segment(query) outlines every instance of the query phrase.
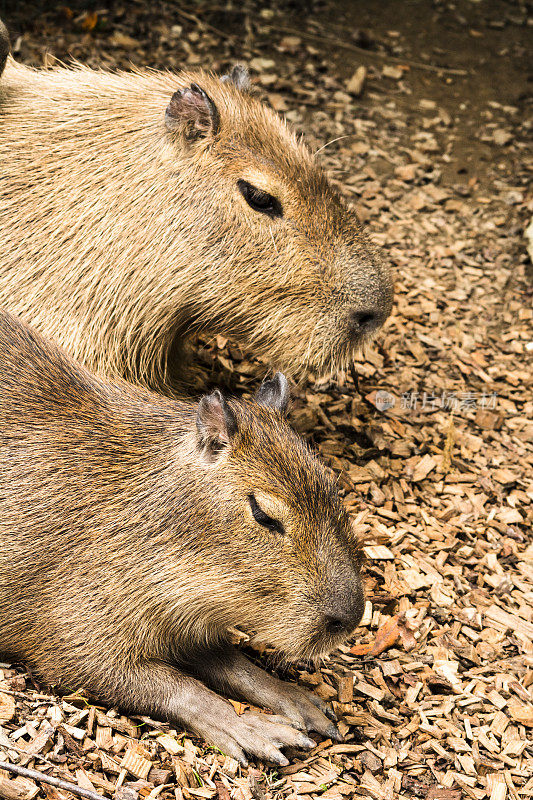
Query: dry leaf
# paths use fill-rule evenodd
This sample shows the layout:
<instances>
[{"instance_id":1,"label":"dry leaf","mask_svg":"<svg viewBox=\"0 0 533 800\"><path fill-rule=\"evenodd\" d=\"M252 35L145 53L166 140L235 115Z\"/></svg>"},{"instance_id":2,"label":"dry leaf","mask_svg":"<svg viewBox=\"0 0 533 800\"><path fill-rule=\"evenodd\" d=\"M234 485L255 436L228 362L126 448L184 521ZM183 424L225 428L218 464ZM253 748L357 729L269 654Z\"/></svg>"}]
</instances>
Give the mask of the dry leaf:
<instances>
[{"instance_id":1,"label":"dry leaf","mask_svg":"<svg viewBox=\"0 0 533 800\"><path fill-rule=\"evenodd\" d=\"M249 706L249 705L246 704L241 702L230 699L229 698L229 702L233 705L234 709L239 716L243 714Z\"/></svg>"},{"instance_id":2,"label":"dry leaf","mask_svg":"<svg viewBox=\"0 0 533 800\"><path fill-rule=\"evenodd\" d=\"M98 22L98 12L87 12L81 26L84 30L89 31L93 30Z\"/></svg>"},{"instance_id":3,"label":"dry leaf","mask_svg":"<svg viewBox=\"0 0 533 800\"><path fill-rule=\"evenodd\" d=\"M398 625L398 614L385 622L378 630L374 641L368 644L353 646L349 651L356 655L366 655L375 656L379 655L387 649L395 644L400 636L400 631Z\"/></svg>"}]
</instances>

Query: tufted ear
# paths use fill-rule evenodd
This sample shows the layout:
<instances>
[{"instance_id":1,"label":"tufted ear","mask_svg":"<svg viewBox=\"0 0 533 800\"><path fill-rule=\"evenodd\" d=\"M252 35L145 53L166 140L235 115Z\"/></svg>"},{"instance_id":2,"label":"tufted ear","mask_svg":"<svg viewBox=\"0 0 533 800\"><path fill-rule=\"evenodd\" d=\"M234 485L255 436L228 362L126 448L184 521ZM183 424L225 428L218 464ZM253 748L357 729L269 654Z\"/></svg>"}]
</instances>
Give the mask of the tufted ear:
<instances>
[{"instance_id":1,"label":"tufted ear","mask_svg":"<svg viewBox=\"0 0 533 800\"><path fill-rule=\"evenodd\" d=\"M247 69L244 65L238 64L234 66L229 74L222 76L222 82L231 82L239 91L248 92L251 86L249 74Z\"/></svg>"},{"instance_id":2,"label":"tufted ear","mask_svg":"<svg viewBox=\"0 0 533 800\"><path fill-rule=\"evenodd\" d=\"M8 55L10 51L10 44L9 35L7 30L4 24L0 18L0 75L2 74Z\"/></svg>"},{"instance_id":3,"label":"tufted ear","mask_svg":"<svg viewBox=\"0 0 533 800\"><path fill-rule=\"evenodd\" d=\"M217 389L210 394L202 397L198 405L196 422L199 447L208 462L213 463L224 449L228 447L238 428L235 416L221 392Z\"/></svg>"},{"instance_id":4,"label":"tufted ear","mask_svg":"<svg viewBox=\"0 0 533 800\"><path fill-rule=\"evenodd\" d=\"M265 379L259 388L256 394L256 402L264 406L269 407L285 415L287 411L290 398L289 384L285 376L281 372L277 372L272 379Z\"/></svg>"},{"instance_id":5,"label":"tufted ear","mask_svg":"<svg viewBox=\"0 0 533 800\"><path fill-rule=\"evenodd\" d=\"M219 128L219 115L216 106L203 89L194 83L189 86L174 92L165 113L165 123L168 130L175 132L180 132L187 140L191 141L215 135Z\"/></svg>"}]
</instances>

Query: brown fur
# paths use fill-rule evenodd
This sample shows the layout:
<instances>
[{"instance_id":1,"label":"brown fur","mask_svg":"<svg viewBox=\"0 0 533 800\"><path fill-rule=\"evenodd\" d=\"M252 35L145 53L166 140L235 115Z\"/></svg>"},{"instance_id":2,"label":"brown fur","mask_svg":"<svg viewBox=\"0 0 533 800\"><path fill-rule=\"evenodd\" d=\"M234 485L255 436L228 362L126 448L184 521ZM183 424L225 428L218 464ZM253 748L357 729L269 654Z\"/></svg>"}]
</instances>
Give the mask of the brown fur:
<instances>
[{"instance_id":1,"label":"brown fur","mask_svg":"<svg viewBox=\"0 0 533 800\"><path fill-rule=\"evenodd\" d=\"M94 371L128 377L146 384L159 385L170 381L168 359L173 343L196 331L210 331L232 336L292 374L310 366L323 372L347 364L356 348L383 322L391 310L392 288L390 273L366 238L357 221L307 149L274 112L234 84L204 72L174 74L149 70L114 74L82 67L33 70L8 59L0 86L0 240L0 302L63 345L70 354ZM243 179L274 195L283 207L283 217L273 219L250 208L236 186ZM198 112L199 95L188 94L196 103L171 101L174 91L199 84L216 107L216 124L211 131L209 114ZM354 314L372 314L370 322L359 325Z\"/></svg>"},{"instance_id":2,"label":"brown fur","mask_svg":"<svg viewBox=\"0 0 533 800\"><path fill-rule=\"evenodd\" d=\"M225 647L227 626L238 626L263 641L272 643L285 658L308 657L330 650L358 623L362 609L358 546L335 487L327 471L285 421L273 398L264 392L256 402L221 404L214 393L197 404L172 401L120 382L110 383L95 377L15 317L3 312L0 316L0 649L30 664L47 682L83 687L127 709L181 719L208 738L218 738L168 702L176 681L182 686L184 665L207 680L244 693L242 673L253 668L240 663L240 684L233 675L215 678L206 656ZM267 530L252 518L248 497L252 492L284 522L285 535ZM254 674L254 701L275 705L260 675ZM339 615L347 620L344 633L328 631L326 620ZM219 674L239 657L226 651ZM227 426L221 408L232 422Z\"/></svg>"}]
</instances>

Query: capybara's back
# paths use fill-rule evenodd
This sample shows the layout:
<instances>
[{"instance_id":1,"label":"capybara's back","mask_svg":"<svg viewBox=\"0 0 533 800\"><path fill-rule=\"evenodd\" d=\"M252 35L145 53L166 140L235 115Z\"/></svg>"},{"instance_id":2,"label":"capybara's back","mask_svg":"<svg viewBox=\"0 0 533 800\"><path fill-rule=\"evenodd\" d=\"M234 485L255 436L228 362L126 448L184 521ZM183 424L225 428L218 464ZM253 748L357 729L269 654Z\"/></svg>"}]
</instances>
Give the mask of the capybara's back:
<instances>
[{"instance_id":1,"label":"capybara's back","mask_svg":"<svg viewBox=\"0 0 533 800\"><path fill-rule=\"evenodd\" d=\"M392 292L391 275L367 240L356 219L305 147L274 112L249 94L245 71L236 68L225 80L204 72L174 74L150 70L113 74L86 68L33 70L8 60L0 82L0 239L0 299L92 369L127 376L150 384L168 380L168 354L187 333L204 330L230 335L292 373L311 366L322 372L345 364L359 344L370 337L391 312Z\"/></svg>"},{"instance_id":2,"label":"capybara's back","mask_svg":"<svg viewBox=\"0 0 533 800\"><path fill-rule=\"evenodd\" d=\"M61 598L77 587L82 587L80 570L88 568L83 554L91 545L90 525L104 525L102 514L113 492L114 478L121 466L119 420L105 410L112 407L115 390L102 384L76 365L64 354L14 317L1 310L0 319L0 650L24 656L26 652L47 653L46 641L60 630ZM71 614L71 635L74 642L83 636L83 623ZM32 610L38 595L41 612L37 614ZM117 483L117 503L123 493ZM48 660L58 659L48 648ZM100 548L105 559L105 541Z\"/></svg>"}]
</instances>

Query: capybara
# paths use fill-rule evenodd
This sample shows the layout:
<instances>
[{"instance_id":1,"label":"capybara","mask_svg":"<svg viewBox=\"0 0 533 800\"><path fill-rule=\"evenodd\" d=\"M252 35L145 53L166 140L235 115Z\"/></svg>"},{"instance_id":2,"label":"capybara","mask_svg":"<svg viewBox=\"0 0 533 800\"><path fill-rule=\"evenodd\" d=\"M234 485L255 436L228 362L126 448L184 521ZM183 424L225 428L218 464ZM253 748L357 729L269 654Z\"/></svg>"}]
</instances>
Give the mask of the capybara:
<instances>
[{"instance_id":1,"label":"capybara","mask_svg":"<svg viewBox=\"0 0 533 800\"><path fill-rule=\"evenodd\" d=\"M35 70L8 60L0 84L0 302L61 344L92 371L125 377L153 386L167 385L182 363L175 344L198 331L228 335L292 375L311 367L321 373L346 365L359 345L373 335L391 311L392 291L390 272L313 156L281 118L247 91L247 73L239 67L223 80L206 72L172 74L149 69L114 73L82 67Z\"/></svg>"},{"instance_id":2,"label":"capybara","mask_svg":"<svg viewBox=\"0 0 533 800\"><path fill-rule=\"evenodd\" d=\"M28 664L48 683L83 688L131 713L156 715L185 725L243 763L246 753L286 764L281 746L310 747L313 741L300 731L313 730L335 738L338 730L319 707L320 701L264 672L228 643L228 626L237 626L258 641L270 643L284 659L311 658L329 650L346 637L359 622L363 604L359 545L330 474L284 419L288 400L287 382L281 373L263 383L253 401L226 400L217 389L196 403L169 399L137 386L97 378L19 319L6 313L0 314L0 650ZM214 689L267 708L282 717L238 715Z\"/></svg>"}]
</instances>

